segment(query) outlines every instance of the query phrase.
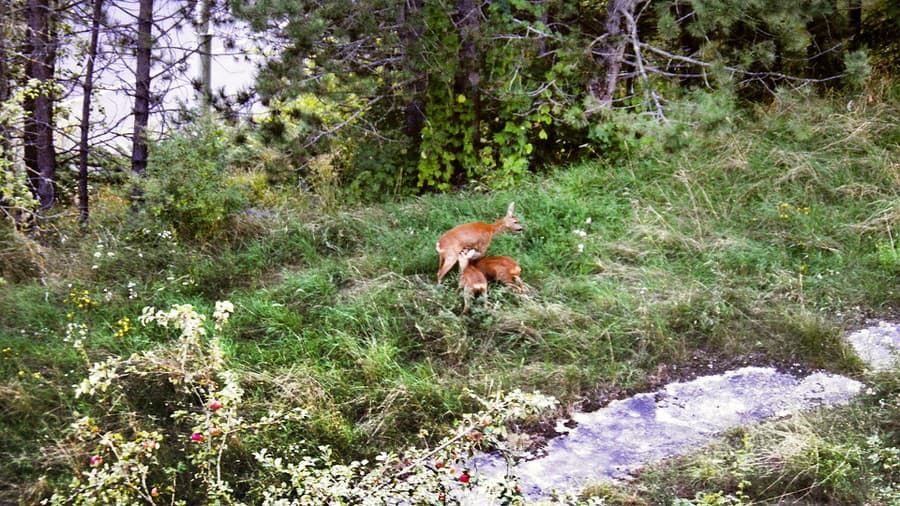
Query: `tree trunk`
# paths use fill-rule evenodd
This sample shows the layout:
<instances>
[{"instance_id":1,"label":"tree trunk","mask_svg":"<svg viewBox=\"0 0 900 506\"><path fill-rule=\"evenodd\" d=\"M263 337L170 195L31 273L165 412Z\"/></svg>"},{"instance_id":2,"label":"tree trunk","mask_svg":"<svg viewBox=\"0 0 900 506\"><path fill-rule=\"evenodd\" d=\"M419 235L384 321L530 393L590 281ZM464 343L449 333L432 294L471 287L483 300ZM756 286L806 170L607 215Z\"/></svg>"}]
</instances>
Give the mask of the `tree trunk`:
<instances>
[{"instance_id":1,"label":"tree trunk","mask_svg":"<svg viewBox=\"0 0 900 506\"><path fill-rule=\"evenodd\" d=\"M851 38L849 46L851 50L857 50L861 47L862 23L862 0L848 0L848 9Z\"/></svg>"},{"instance_id":2,"label":"tree trunk","mask_svg":"<svg viewBox=\"0 0 900 506\"><path fill-rule=\"evenodd\" d=\"M589 93L598 100L601 107L606 108L611 106L619 79L624 55L629 43L629 37L626 13L633 16L636 6L637 0L611 0L608 5L605 27L605 37L599 50L599 66L603 74L594 78L589 86Z\"/></svg>"},{"instance_id":3,"label":"tree trunk","mask_svg":"<svg viewBox=\"0 0 900 506\"><path fill-rule=\"evenodd\" d=\"M810 37L810 44L807 49L808 61L804 64L805 69L799 70L801 74L805 71L811 71L809 76L818 79L823 79L840 74L843 70L843 51L837 50L846 40L846 32L842 33L842 29L841 20L839 15L838 0L828 0L830 9L816 14L806 26Z\"/></svg>"},{"instance_id":4,"label":"tree trunk","mask_svg":"<svg viewBox=\"0 0 900 506\"><path fill-rule=\"evenodd\" d=\"M146 171L148 154L147 133L147 128L149 120L150 96L150 81L152 38L153 0L140 0L138 20L135 79L134 118L132 162L132 171L136 174L141 175Z\"/></svg>"},{"instance_id":5,"label":"tree trunk","mask_svg":"<svg viewBox=\"0 0 900 506\"><path fill-rule=\"evenodd\" d=\"M201 95L202 104L208 111L212 109L213 99L211 70L212 60L212 39L213 37L211 23L211 7L214 0L201 0L201 6L199 34L200 44L199 52L201 68Z\"/></svg>"},{"instance_id":6,"label":"tree trunk","mask_svg":"<svg viewBox=\"0 0 900 506\"><path fill-rule=\"evenodd\" d=\"M478 50L476 42L481 23L481 17L480 0L457 0L456 5L457 17L456 24L460 39L459 62L459 71L456 77L456 92L465 96L466 100L472 102L473 113L471 121L467 127L472 130L471 139L472 149L477 153L480 143L480 87L481 79Z\"/></svg>"},{"instance_id":7,"label":"tree trunk","mask_svg":"<svg viewBox=\"0 0 900 506\"><path fill-rule=\"evenodd\" d=\"M55 199L55 184L56 156L53 138L53 100L51 87L53 78L55 54L52 31L52 9L49 0L28 0L28 63L26 69L27 77L38 82L39 87L34 96L25 102L26 116L24 124L24 139L25 160L29 185L35 197L40 202L40 210L44 211L52 207Z\"/></svg>"},{"instance_id":8,"label":"tree trunk","mask_svg":"<svg viewBox=\"0 0 900 506\"><path fill-rule=\"evenodd\" d=\"M10 70L8 64L8 59L6 37L6 30L3 24L0 24L0 104L5 103L10 97ZM0 123L0 156L11 160L10 145L10 137L11 133L8 126ZM0 23L2 23L6 22L8 15L8 6L6 2L0 0ZM0 195L0 202L2 202L2 195Z\"/></svg>"},{"instance_id":9,"label":"tree trunk","mask_svg":"<svg viewBox=\"0 0 900 506\"><path fill-rule=\"evenodd\" d=\"M410 150L411 156L418 157L419 147L421 139L421 133L425 123L425 107L423 95L426 88L425 77L417 72L412 53L418 50L418 44L424 29L424 23L421 18L421 11L424 6L424 0L408 0L401 11L403 18L400 23L403 28L402 38L404 55L404 67L410 74L415 76L410 84L408 92L409 96L404 107L405 127L405 133L412 146Z\"/></svg>"},{"instance_id":10,"label":"tree trunk","mask_svg":"<svg viewBox=\"0 0 900 506\"><path fill-rule=\"evenodd\" d=\"M89 216L88 169L88 160L91 106L94 74L94 65L97 52L100 21L101 20L103 0L94 0L92 16L91 35L88 50L87 61L83 85L83 98L81 122L81 131L79 151L79 172L78 181L79 203L79 218L82 223L87 223Z\"/></svg>"}]
</instances>

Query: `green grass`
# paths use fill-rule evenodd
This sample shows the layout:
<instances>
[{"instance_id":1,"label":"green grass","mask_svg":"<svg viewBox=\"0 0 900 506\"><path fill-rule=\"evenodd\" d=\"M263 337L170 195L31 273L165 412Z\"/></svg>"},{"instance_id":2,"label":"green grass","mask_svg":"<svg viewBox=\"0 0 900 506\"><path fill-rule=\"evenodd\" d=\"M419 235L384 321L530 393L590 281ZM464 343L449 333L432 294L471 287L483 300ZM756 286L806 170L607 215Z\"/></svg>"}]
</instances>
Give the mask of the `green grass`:
<instances>
[{"instance_id":1,"label":"green grass","mask_svg":"<svg viewBox=\"0 0 900 506\"><path fill-rule=\"evenodd\" d=\"M4 349L0 390L3 429L1 481L0 501L22 494L46 494L41 475L62 482L72 463L63 454L67 427L79 405L70 388L85 375L84 360L65 340L69 284L89 291L99 305L74 317L90 325L85 347L93 360L167 345L172 335L136 323L142 307L189 303L210 314L215 300L230 299L237 309L224 335L229 360L256 406L304 406L312 418L281 433L282 440L332 445L340 457L360 457L418 442L420 428L434 432L474 407L463 393L535 388L558 397L566 407L591 399L597 392L645 390L661 367L690 363L699 352L725 365L749 356L755 362L794 363L857 375L862 370L839 338L863 316L890 312L898 307L897 263L891 253L900 223L897 107L885 103L852 114L827 101L808 97L737 114L732 122L691 128L685 116L618 156L559 168L502 192L429 195L379 206L343 208L330 213L284 207L264 218L239 217L217 240L171 242L134 224L111 220L46 251L49 275L11 283L0 289L0 348ZM454 274L437 286L435 242L442 232L461 222L496 220L513 200L526 232L520 236L497 236L489 251L518 259L530 291L520 296L498 286L463 317ZM674 500L675 481L695 492L735 491L733 480L690 478L705 463L692 461L664 476L648 475L633 494ZM782 495L823 481L821 477L791 482L796 470L768 479ZM882 430L885 420L875 416L848 429L860 437ZM850 483L816 487L826 497L845 499ZM116 322L127 315L136 327L123 338L112 338ZM116 255L96 257L96 237Z\"/></svg>"}]
</instances>

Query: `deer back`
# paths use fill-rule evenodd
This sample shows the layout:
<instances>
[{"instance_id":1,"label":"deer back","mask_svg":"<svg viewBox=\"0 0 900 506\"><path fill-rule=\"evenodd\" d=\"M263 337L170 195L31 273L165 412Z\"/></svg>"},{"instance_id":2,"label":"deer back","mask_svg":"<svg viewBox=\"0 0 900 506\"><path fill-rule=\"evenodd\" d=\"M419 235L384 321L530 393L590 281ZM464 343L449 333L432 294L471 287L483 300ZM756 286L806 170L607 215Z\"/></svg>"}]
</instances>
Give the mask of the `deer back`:
<instances>
[{"instance_id":1,"label":"deer back","mask_svg":"<svg viewBox=\"0 0 900 506\"><path fill-rule=\"evenodd\" d=\"M438 252L453 251L460 251L464 249L474 249L483 255L487 250L494 236L506 232L521 232L523 228L514 214L514 203L511 203L504 217L494 223L473 222L456 226L447 232L438 240L436 248Z\"/></svg>"},{"instance_id":2,"label":"deer back","mask_svg":"<svg viewBox=\"0 0 900 506\"><path fill-rule=\"evenodd\" d=\"M492 280L496 279L507 282L520 276L522 271L521 267L513 258L506 256L493 256L489 257L483 257L473 264L476 268L484 274L487 279Z\"/></svg>"}]
</instances>

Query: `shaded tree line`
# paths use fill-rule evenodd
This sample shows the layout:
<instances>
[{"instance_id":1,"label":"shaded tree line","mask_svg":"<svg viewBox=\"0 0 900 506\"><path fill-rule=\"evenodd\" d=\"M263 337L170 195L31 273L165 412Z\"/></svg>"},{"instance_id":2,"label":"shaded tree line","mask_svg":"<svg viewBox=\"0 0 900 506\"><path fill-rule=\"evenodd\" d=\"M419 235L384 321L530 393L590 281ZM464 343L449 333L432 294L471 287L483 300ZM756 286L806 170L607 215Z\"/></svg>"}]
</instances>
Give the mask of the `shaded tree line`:
<instances>
[{"instance_id":1,"label":"shaded tree line","mask_svg":"<svg viewBox=\"0 0 900 506\"><path fill-rule=\"evenodd\" d=\"M198 0L0 0L0 170L0 201L9 216L21 216L25 199L34 199L31 208L44 217L56 203L74 199L58 189L75 164L81 219L88 220L89 177L102 171L144 173L148 163L147 144L165 128L165 95L174 83L192 80L203 110L227 111L230 105L214 94L210 80L210 23L246 22L263 42L258 50L271 55L260 68L255 90L270 112L251 129L290 160L270 180L303 181L324 156L338 171L342 184L363 197L446 188L476 179L495 186L510 184L526 172L579 155L579 146L591 143L603 148L610 111L620 109L666 121L666 103L688 88L729 88L746 100L766 100L778 86L844 87L850 69L858 73L871 60L894 63L897 59L896 43L880 43L880 38L896 29L896 7L889 1L811 0L784 3L773 0L602 0L573 3L560 0L403 0L281 0L265 2ZM116 75L115 90L128 97L130 113L112 121L95 107L95 97L110 86L100 75ZM73 100L80 100L79 136L64 124ZM186 26L200 34L189 47L179 47L174 33ZM202 55L200 76L186 78L189 57ZM133 127L125 134L121 123L131 121Z\"/></svg>"},{"instance_id":2,"label":"shaded tree line","mask_svg":"<svg viewBox=\"0 0 900 506\"><path fill-rule=\"evenodd\" d=\"M625 109L666 121L666 102L693 87L729 88L742 100L768 100L780 85L838 89L847 84L849 58L866 63L866 54L852 52L869 47L869 55L885 57L870 41L875 33L887 34L888 27L873 24L894 8L887 2L863 3L856 0L809 0L788 3L771 0L609 0L585 2L507 0L369 1L318 0L314 1L231 2L236 15L279 45L280 51L260 71L257 88L271 115L259 125L267 140L292 155L298 168L323 153L337 153L343 184L372 195L389 194L391 189L446 189L475 179L493 185L511 184L518 176L546 164L577 156L581 144L602 142L610 110Z\"/></svg>"}]
</instances>

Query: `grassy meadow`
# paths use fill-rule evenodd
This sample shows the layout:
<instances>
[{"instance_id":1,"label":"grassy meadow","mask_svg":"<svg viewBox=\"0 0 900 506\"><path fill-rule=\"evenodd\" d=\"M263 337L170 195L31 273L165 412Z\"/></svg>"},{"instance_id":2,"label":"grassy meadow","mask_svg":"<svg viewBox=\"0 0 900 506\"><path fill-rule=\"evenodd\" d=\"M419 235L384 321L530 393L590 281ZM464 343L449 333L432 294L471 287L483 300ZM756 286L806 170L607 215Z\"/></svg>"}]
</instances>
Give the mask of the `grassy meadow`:
<instances>
[{"instance_id":1,"label":"grassy meadow","mask_svg":"<svg viewBox=\"0 0 900 506\"><path fill-rule=\"evenodd\" d=\"M172 430L172 388L159 379L132 374L124 394L103 405L74 393L91 365L112 356L164 352L174 342L170 329L138 322L143 308L188 304L211 316L217 301L230 300L235 312L219 334L226 367L243 388L246 414L302 407L309 417L244 439L226 471L235 475L233 496L254 504L267 478L250 465L248 455L260 446L331 447L338 462L369 458L380 452L426 443L477 405L465 392L540 391L561 401L556 411L597 408L610 400L672 381L749 364L775 365L796 371L825 369L864 380L871 388L854 404L736 431L700 454L653 466L625 485L597 484L580 497L598 504L896 504L900 494L900 383L896 372L870 376L841 338L873 317L897 318L900 305L900 109L896 90L886 88L848 109L847 99L781 94L770 104L742 110L703 96L673 106L668 125L612 117L617 141L582 148L581 161L530 177L511 188L489 190L474 182L458 192L397 199L386 204L340 205L340 197L318 202L299 189L264 189L251 210L234 213L225 224L201 238L179 233L177 224L133 213L114 192L99 190L92 224L84 231L64 219L41 242L0 231L0 428L0 504L38 504L89 467L85 445L73 436L72 424L87 413L123 430L149 421ZM464 316L455 273L436 285L436 238L458 223L498 219L513 200L525 233L495 237L489 254L513 256L521 265L528 290L521 295L497 285ZM231 175L236 182L255 179L244 167ZM526 427L537 441L545 424L536 421ZM175 449L159 458L179 461Z\"/></svg>"}]
</instances>

